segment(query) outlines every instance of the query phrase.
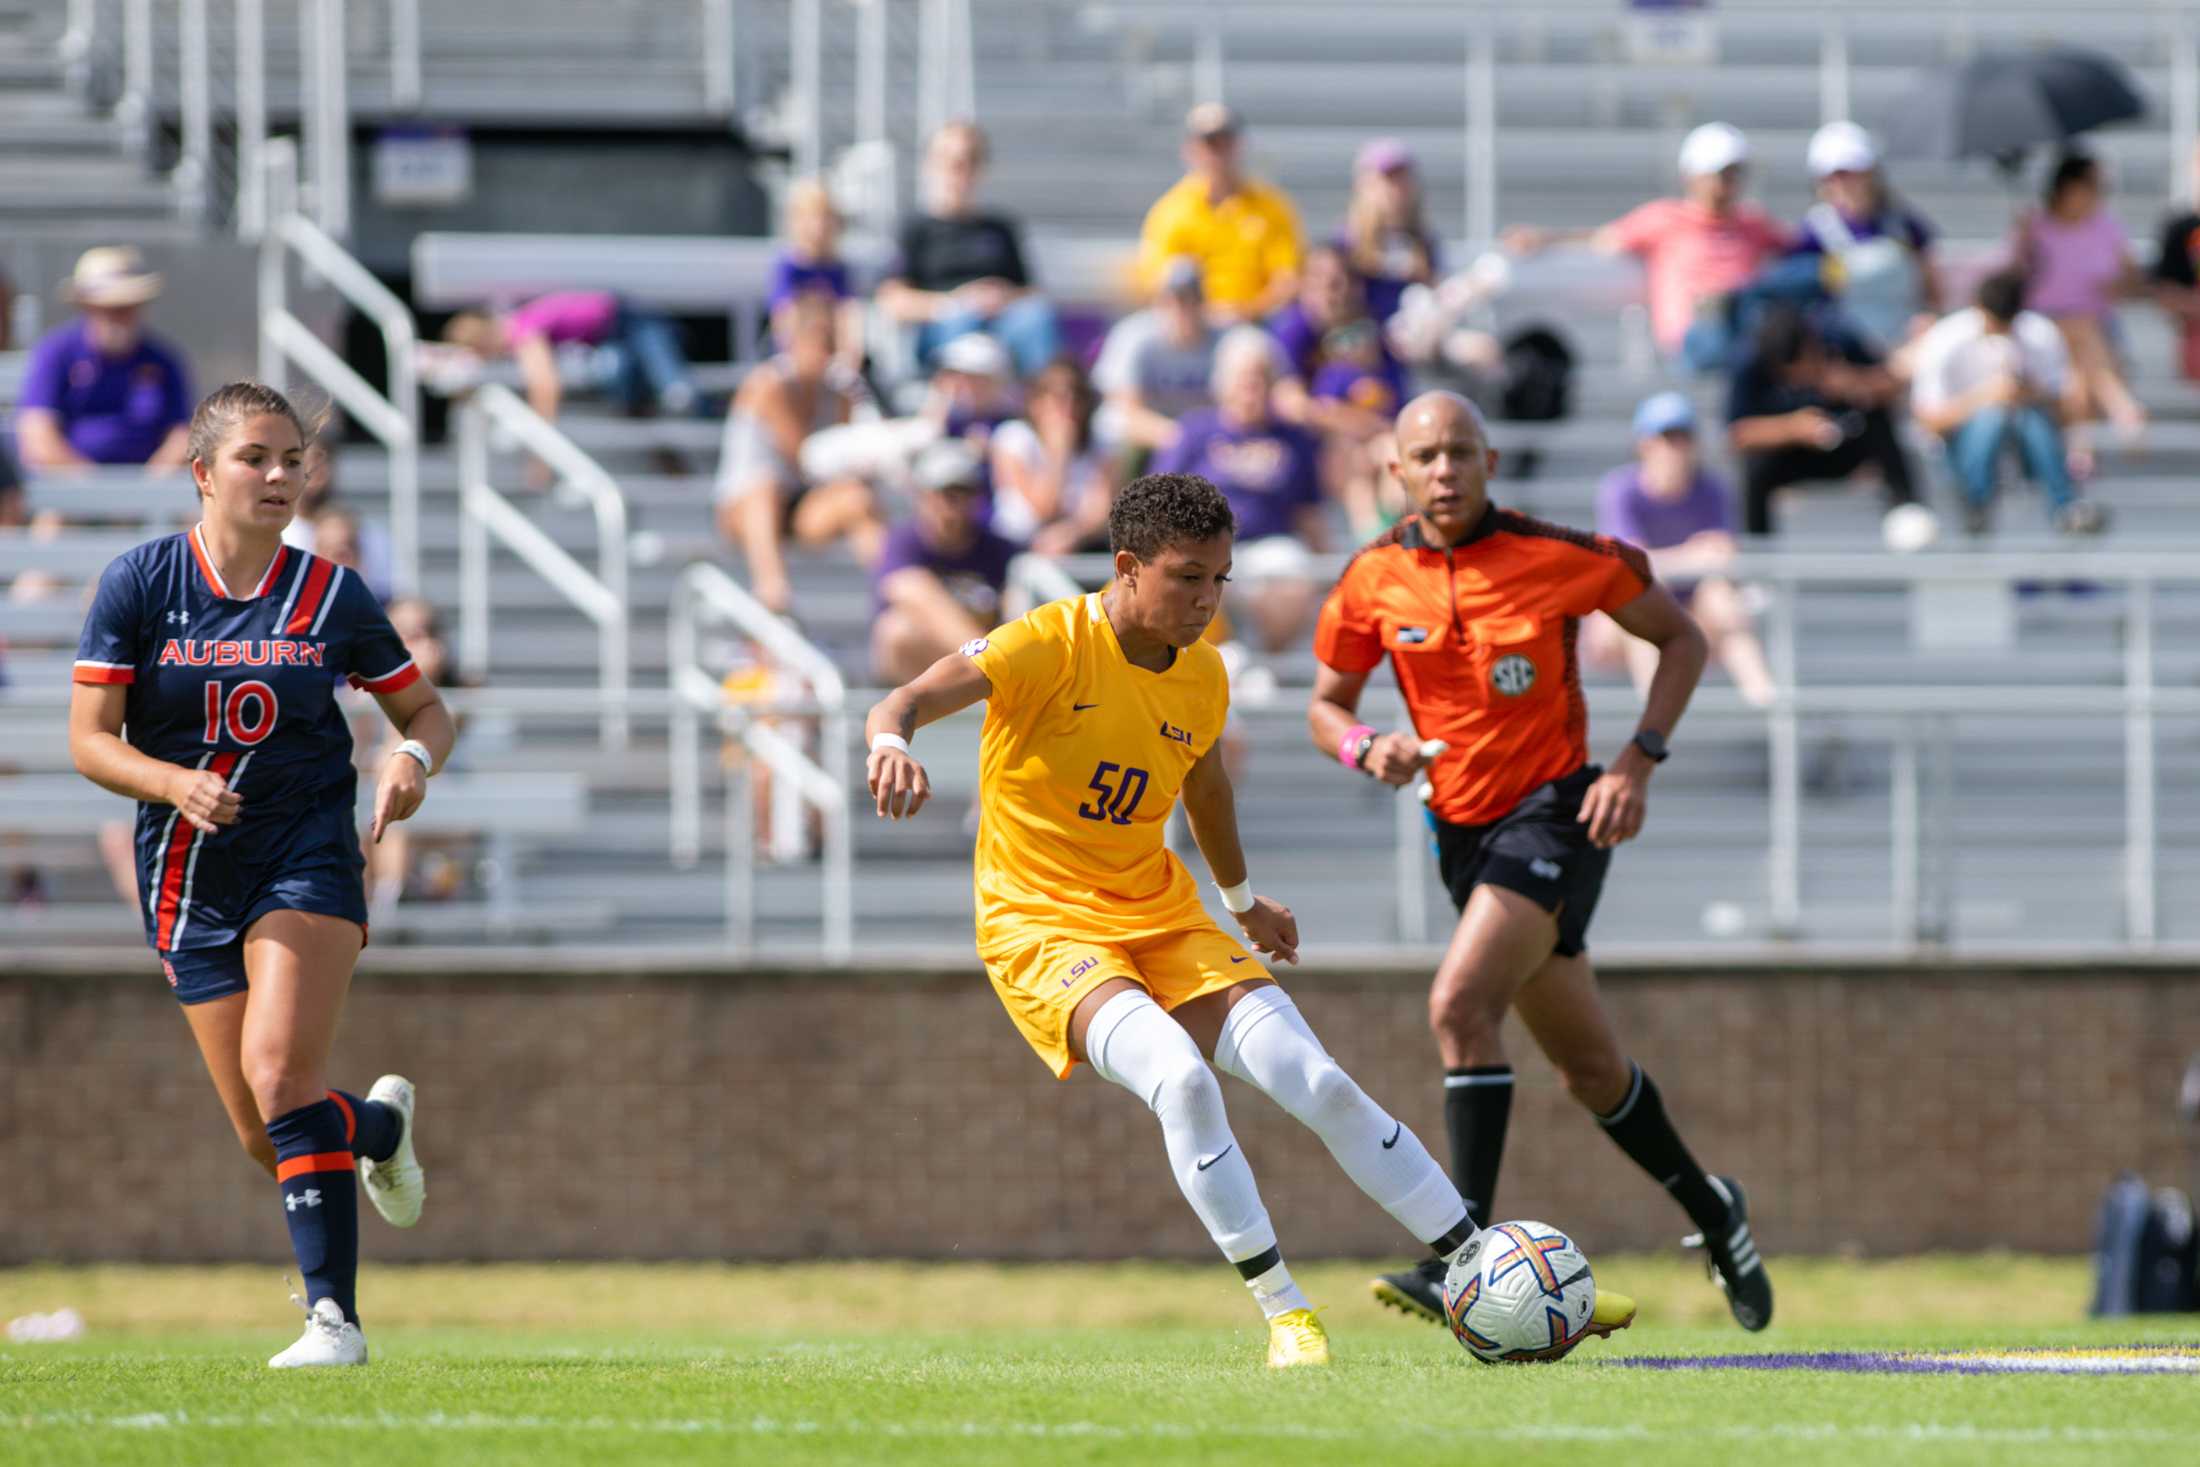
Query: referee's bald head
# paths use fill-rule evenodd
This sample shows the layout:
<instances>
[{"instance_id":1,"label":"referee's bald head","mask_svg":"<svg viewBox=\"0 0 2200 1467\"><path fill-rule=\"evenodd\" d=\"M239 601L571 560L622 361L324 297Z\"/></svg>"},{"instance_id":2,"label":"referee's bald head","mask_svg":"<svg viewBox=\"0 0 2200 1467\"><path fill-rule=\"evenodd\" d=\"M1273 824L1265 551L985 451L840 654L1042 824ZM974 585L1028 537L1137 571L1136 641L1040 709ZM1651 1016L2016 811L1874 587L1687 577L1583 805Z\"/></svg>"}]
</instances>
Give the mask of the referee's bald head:
<instances>
[{"instance_id":1,"label":"referee's bald head","mask_svg":"<svg viewBox=\"0 0 2200 1467\"><path fill-rule=\"evenodd\" d=\"M1476 441L1486 449L1489 441L1486 419L1477 405L1463 395L1447 390L1432 390L1415 397L1405 404L1394 421L1394 430L1402 439L1411 429L1419 432L1438 431L1446 436L1461 420L1471 427Z\"/></svg>"}]
</instances>

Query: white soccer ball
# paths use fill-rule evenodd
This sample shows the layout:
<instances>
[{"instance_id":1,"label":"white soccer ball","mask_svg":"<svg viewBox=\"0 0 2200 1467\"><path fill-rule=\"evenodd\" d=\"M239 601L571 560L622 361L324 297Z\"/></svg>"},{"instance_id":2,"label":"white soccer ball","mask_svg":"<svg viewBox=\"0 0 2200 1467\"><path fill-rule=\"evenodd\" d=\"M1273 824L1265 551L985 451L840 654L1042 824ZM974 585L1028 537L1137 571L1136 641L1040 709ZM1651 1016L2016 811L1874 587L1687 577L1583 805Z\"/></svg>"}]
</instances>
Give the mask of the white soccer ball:
<instances>
[{"instance_id":1,"label":"white soccer ball","mask_svg":"<svg viewBox=\"0 0 2200 1467\"><path fill-rule=\"evenodd\" d=\"M1466 1350L1484 1363L1516 1363L1557 1358L1572 1349L1584 1336L1595 1306L1596 1286L1586 1257L1564 1232L1538 1221L1515 1221L1488 1228L1451 1262L1442 1289L1448 1326Z\"/></svg>"}]
</instances>

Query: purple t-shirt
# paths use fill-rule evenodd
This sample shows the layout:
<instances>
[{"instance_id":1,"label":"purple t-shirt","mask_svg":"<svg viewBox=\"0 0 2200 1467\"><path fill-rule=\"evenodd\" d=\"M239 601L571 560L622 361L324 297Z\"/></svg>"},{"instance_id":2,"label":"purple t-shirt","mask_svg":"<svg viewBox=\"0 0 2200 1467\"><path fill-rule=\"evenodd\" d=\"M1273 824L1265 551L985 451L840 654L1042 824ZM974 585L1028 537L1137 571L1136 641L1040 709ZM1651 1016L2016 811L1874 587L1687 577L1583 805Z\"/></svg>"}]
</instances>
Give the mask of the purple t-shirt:
<instances>
[{"instance_id":1,"label":"purple t-shirt","mask_svg":"<svg viewBox=\"0 0 2200 1467\"><path fill-rule=\"evenodd\" d=\"M1411 270L1414 257L1410 238L1399 232L1386 236L1381 247L1390 268L1373 272L1359 271L1369 314L1377 321L1387 323L1398 311L1404 292L1416 279L1405 271ZM1440 280L1443 272L1436 242L1428 239L1425 243L1433 278ZM1350 258L1353 244L1347 235L1340 233L1332 238L1332 244Z\"/></svg>"},{"instance_id":2,"label":"purple t-shirt","mask_svg":"<svg viewBox=\"0 0 2200 1467\"><path fill-rule=\"evenodd\" d=\"M803 292L824 292L837 301L848 299L851 294L847 266L840 260L800 261L791 251L783 250L774 258L768 294L768 306L775 310Z\"/></svg>"},{"instance_id":3,"label":"purple t-shirt","mask_svg":"<svg viewBox=\"0 0 2200 1467\"><path fill-rule=\"evenodd\" d=\"M1006 584L1010 563L1019 552L1016 545L987 529L981 529L972 544L959 552L943 552L925 541L920 526L913 518L894 526L872 571L873 610L875 614L886 606L880 589L888 575L905 568L920 567L937 574L950 594L983 623L991 625L998 622L1001 596Z\"/></svg>"},{"instance_id":4,"label":"purple t-shirt","mask_svg":"<svg viewBox=\"0 0 2200 1467\"><path fill-rule=\"evenodd\" d=\"M1852 218L1843 212L1839 220L1856 242L1882 237L1894 237L1914 250L1922 251L1930 246L1933 236L1931 228L1921 216L1897 207L1868 218ZM1810 210L1799 223L1791 254L1828 254L1837 252L1837 246L1822 233Z\"/></svg>"},{"instance_id":5,"label":"purple t-shirt","mask_svg":"<svg viewBox=\"0 0 2200 1467\"><path fill-rule=\"evenodd\" d=\"M1700 468L1685 494L1671 500L1651 495L1643 486L1640 467L1632 464L1613 470L1602 479L1597 494L1596 524L1598 533L1651 551L1675 547L1702 531L1736 531L1734 496L1724 480Z\"/></svg>"},{"instance_id":6,"label":"purple t-shirt","mask_svg":"<svg viewBox=\"0 0 2200 1467\"><path fill-rule=\"evenodd\" d=\"M1241 543L1294 534L1297 510L1321 503L1318 444L1311 435L1290 424L1272 422L1248 431L1228 428L1214 409L1203 409L1182 418L1178 440L1155 457L1152 473L1197 473L1220 487L1237 519L1237 538Z\"/></svg>"},{"instance_id":7,"label":"purple t-shirt","mask_svg":"<svg viewBox=\"0 0 2200 1467\"><path fill-rule=\"evenodd\" d=\"M609 292L577 291L552 293L537 298L511 311L506 318L507 335L514 343L534 337L542 337L554 345L569 343L598 346L611 338L618 311L617 297Z\"/></svg>"},{"instance_id":8,"label":"purple t-shirt","mask_svg":"<svg viewBox=\"0 0 2200 1467\"><path fill-rule=\"evenodd\" d=\"M2130 248L2129 239L2115 215L2104 206L2086 218L2070 224L2036 212L2022 225L2023 241L2031 251L2027 307L2047 315L2101 318L2107 315Z\"/></svg>"},{"instance_id":9,"label":"purple t-shirt","mask_svg":"<svg viewBox=\"0 0 2200 1467\"><path fill-rule=\"evenodd\" d=\"M150 336L142 334L134 349L123 357L108 357L92 346L81 318L51 331L32 348L22 382L17 407L49 410L56 414L63 435L75 451L97 464L144 464L174 428L188 423L193 406L187 377L179 356Z\"/></svg>"},{"instance_id":10,"label":"purple t-shirt","mask_svg":"<svg viewBox=\"0 0 2200 1467\"><path fill-rule=\"evenodd\" d=\"M1270 319L1269 330L1283 351L1293 373L1306 382L1310 393L1317 398L1349 402L1381 414L1393 414L1404 404L1404 372L1386 346L1381 328L1373 317L1365 317L1321 331L1312 323L1299 303L1292 302Z\"/></svg>"}]
</instances>

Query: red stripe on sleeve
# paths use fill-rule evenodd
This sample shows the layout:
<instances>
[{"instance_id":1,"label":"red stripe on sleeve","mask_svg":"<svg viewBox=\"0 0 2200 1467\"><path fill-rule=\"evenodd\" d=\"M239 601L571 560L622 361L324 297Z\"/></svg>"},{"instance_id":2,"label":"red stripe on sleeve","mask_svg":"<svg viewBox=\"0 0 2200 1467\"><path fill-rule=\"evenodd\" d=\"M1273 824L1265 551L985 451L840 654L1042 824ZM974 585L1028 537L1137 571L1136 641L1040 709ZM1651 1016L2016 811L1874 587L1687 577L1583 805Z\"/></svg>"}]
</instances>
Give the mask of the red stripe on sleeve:
<instances>
[{"instance_id":1,"label":"red stripe on sleeve","mask_svg":"<svg viewBox=\"0 0 2200 1467\"><path fill-rule=\"evenodd\" d=\"M315 556L311 561L305 584L300 592L291 617L285 627L285 635L297 636L308 631L315 619L321 600L333 573L333 563Z\"/></svg>"},{"instance_id":2,"label":"red stripe on sleeve","mask_svg":"<svg viewBox=\"0 0 2200 1467\"><path fill-rule=\"evenodd\" d=\"M409 662L398 670L384 677L376 679L364 679L355 674L350 675L349 680L352 686L376 695L394 693L408 687L420 679L421 673L415 664Z\"/></svg>"},{"instance_id":3,"label":"red stripe on sleeve","mask_svg":"<svg viewBox=\"0 0 2200 1467\"><path fill-rule=\"evenodd\" d=\"M134 683L135 673L132 667L112 667L78 662L73 669L73 682L80 684L105 685L126 685Z\"/></svg>"}]
</instances>

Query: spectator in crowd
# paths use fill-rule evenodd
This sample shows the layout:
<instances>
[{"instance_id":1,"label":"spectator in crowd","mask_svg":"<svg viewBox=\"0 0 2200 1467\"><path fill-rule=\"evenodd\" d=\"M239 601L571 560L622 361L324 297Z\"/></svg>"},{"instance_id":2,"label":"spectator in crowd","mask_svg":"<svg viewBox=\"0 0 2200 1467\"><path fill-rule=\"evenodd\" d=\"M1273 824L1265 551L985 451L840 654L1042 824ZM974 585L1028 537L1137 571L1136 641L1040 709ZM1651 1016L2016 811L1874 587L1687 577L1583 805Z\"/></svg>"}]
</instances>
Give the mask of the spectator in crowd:
<instances>
[{"instance_id":1,"label":"spectator in crowd","mask_svg":"<svg viewBox=\"0 0 2200 1467\"><path fill-rule=\"evenodd\" d=\"M1276 378L1274 341L1262 330L1243 326L1228 333L1217 348L1213 388L1217 406L1188 415L1176 442L1156 457L1153 473L1188 472L1206 477L1223 491L1236 517L1235 574L1248 585L1250 618L1265 651L1283 650L1303 631L1315 609L1310 552L1327 546L1318 442L1312 434L1276 416L1271 402Z\"/></svg>"},{"instance_id":2,"label":"spectator in crowd","mask_svg":"<svg viewBox=\"0 0 2200 1467\"><path fill-rule=\"evenodd\" d=\"M986 336L970 336L951 343L943 349L921 415L937 422L944 437L965 439L982 452L992 432L1019 414L1015 368L1002 344Z\"/></svg>"},{"instance_id":3,"label":"spectator in crowd","mask_svg":"<svg viewBox=\"0 0 2200 1467\"><path fill-rule=\"evenodd\" d=\"M1200 264L1189 257L1176 257L1164 267L1154 305L1124 317L1110 329L1093 370L1094 383L1105 396L1104 420L1109 438L1142 455L1165 448L1178 437L1178 419L1210 404L1215 347L1221 333L1204 317Z\"/></svg>"},{"instance_id":4,"label":"spectator in crowd","mask_svg":"<svg viewBox=\"0 0 2200 1467\"><path fill-rule=\"evenodd\" d=\"M2189 206L2178 209L2164 224L2153 276L2155 298L2180 331L2180 373L2188 381L2200 382L2200 213ZM2200 148L2195 149L2190 165L2195 185L2200 185ZM2193 196L2200 199L2200 189Z\"/></svg>"},{"instance_id":5,"label":"spectator in crowd","mask_svg":"<svg viewBox=\"0 0 2200 1467\"><path fill-rule=\"evenodd\" d=\"M914 515L893 529L873 571L874 619L872 634L873 672L884 684L906 681L972 638L980 637L999 623L1001 599L1017 547L981 524L982 462L968 444L943 439L920 454L913 473L917 491Z\"/></svg>"},{"instance_id":6,"label":"spectator in crowd","mask_svg":"<svg viewBox=\"0 0 2200 1467\"><path fill-rule=\"evenodd\" d=\"M1821 257L1833 267L1824 272L1848 322L1869 348L1888 355L1926 328L1940 313L1940 295L1932 254L1933 232L1928 222L1894 195L1886 180L1876 143L1866 130L1851 121L1834 121L1819 128L1808 145L1808 165L1816 182L1817 200L1800 221L1794 253Z\"/></svg>"},{"instance_id":7,"label":"spectator in crowd","mask_svg":"<svg viewBox=\"0 0 2200 1467\"><path fill-rule=\"evenodd\" d=\"M1928 330L1918 346L1911 409L1920 424L1941 437L1963 495L1966 529L1977 535L1988 527L2003 454L2013 451L2030 479L2039 487L2055 530L2072 536L2099 533L2106 520L2100 505L2079 496L2061 423L2071 387L2069 359L2061 334L2049 318L2023 307L2027 284L2019 272L2005 269L1981 281L1972 308L1953 313Z\"/></svg>"},{"instance_id":8,"label":"spectator in crowd","mask_svg":"<svg viewBox=\"0 0 2200 1467\"><path fill-rule=\"evenodd\" d=\"M2142 294L2145 287L2122 225L2106 204L2106 181L2097 159L2072 152L2058 160L2045 187L2042 209L2030 213L2019 223L2014 248L2015 262L2028 278L2028 308L2052 318L2062 334L2070 356L2073 413L2080 419L2103 418L2129 439L2143 433L2147 414L2127 385L2116 357L2112 309L2118 297Z\"/></svg>"},{"instance_id":9,"label":"spectator in crowd","mask_svg":"<svg viewBox=\"0 0 2200 1467\"><path fill-rule=\"evenodd\" d=\"M1324 245L1307 252L1297 298L1269 323L1283 358L1284 372L1276 391L1277 410L1286 418L1322 434L1324 482L1333 487L1346 509L1356 535L1378 533L1377 474L1392 455L1388 446L1391 423L1405 398L1404 370L1391 354L1380 324L1369 314L1360 283L1341 248Z\"/></svg>"},{"instance_id":10,"label":"spectator in crowd","mask_svg":"<svg viewBox=\"0 0 2200 1467\"><path fill-rule=\"evenodd\" d=\"M612 347L605 380L630 414L658 412L679 417L696 411L701 402L673 322L633 307L611 292L574 291L546 294L504 314L461 312L446 324L442 339L482 363L510 357L517 363L527 403L546 420L555 422L565 394L559 355L559 347ZM529 470L532 483L546 488L552 476L548 466L538 463Z\"/></svg>"},{"instance_id":11,"label":"spectator in crowd","mask_svg":"<svg viewBox=\"0 0 2200 1467\"><path fill-rule=\"evenodd\" d=\"M1010 217L980 209L977 190L987 158L987 138L975 123L963 119L943 126L929 142L923 170L924 209L900 225L895 259L875 293L877 304L892 320L915 328L917 364L929 372L946 343L978 331L998 338L1010 351L1022 376L1035 373L1059 352L1059 330L1053 307L1037 290L1022 250L1019 227Z\"/></svg>"},{"instance_id":12,"label":"spectator in crowd","mask_svg":"<svg viewBox=\"0 0 2200 1467\"><path fill-rule=\"evenodd\" d=\"M804 470L803 447L814 433L875 415L862 379L835 358L840 304L826 291L800 291L783 311L783 349L746 375L727 415L715 492L719 532L744 553L752 592L770 609L783 615L793 609L782 539L789 534L801 545L818 548L844 539L864 565L875 559L885 533L872 489L858 475L819 475Z\"/></svg>"},{"instance_id":13,"label":"spectator in crowd","mask_svg":"<svg viewBox=\"0 0 2200 1467\"><path fill-rule=\"evenodd\" d=\"M386 537L378 537L382 543L373 547L380 554L369 554L369 536L359 517L340 504L327 501L303 521L309 531L311 553L354 572L379 602L387 600L392 590L390 558Z\"/></svg>"},{"instance_id":14,"label":"spectator in crowd","mask_svg":"<svg viewBox=\"0 0 2200 1467\"><path fill-rule=\"evenodd\" d=\"M787 239L774 259L767 299L772 321L774 349L784 349L788 338L788 316L797 295L822 292L836 302L838 310L838 359L852 370L861 370L864 349L864 304L852 287L849 269L839 252L843 219L824 181L815 178L797 181L788 190L785 207Z\"/></svg>"},{"instance_id":15,"label":"spectator in crowd","mask_svg":"<svg viewBox=\"0 0 2200 1467\"><path fill-rule=\"evenodd\" d=\"M25 468L37 472L105 465L142 465L150 471L181 470L187 459L187 426L194 402L181 354L142 328L141 309L161 294L162 276L148 270L136 249L122 246L90 248L78 259L66 291L79 317L47 334L30 352L19 393L15 418L18 450Z\"/></svg>"},{"instance_id":16,"label":"spectator in crowd","mask_svg":"<svg viewBox=\"0 0 2200 1467\"><path fill-rule=\"evenodd\" d=\"M1916 502L1911 467L1889 411L1900 387L1883 363L1854 340L1791 304L1769 307L1758 322L1749 353L1731 378L1727 409L1730 443L1745 465L1745 527L1752 536L1771 533L1771 495L1790 485L1846 480L1866 466L1876 470L1884 485L1891 511ZM1905 517L1888 526L1890 543L1897 543Z\"/></svg>"},{"instance_id":17,"label":"spectator in crowd","mask_svg":"<svg viewBox=\"0 0 2200 1467\"><path fill-rule=\"evenodd\" d=\"M1773 679L1742 594L1726 574L1737 555L1737 515L1732 487L1700 463L1695 407L1685 393L1667 390L1642 401L1632 419L1636 461L1606 475L1597 490L1597 533L1638 546L1648 553L1656 576L1693 614L1739 694L1754 707L1768 706L1774 694ZM1646 691L1657 662L1656 649L1601 617L1595 620L1593 656L1618 650L1638 691Z\"/></svg>"},{"instance_id":18,"label":"spectator in crowd","mask_svg":"<svg viewBox=\"0 0 2200 1467\"><path fill-rule=\"evenodd\" d=\"M1083 369L1072 359L1063 357L1042 370L1026 388L1024 417L1005 423L991 435L989 446L993 492L991 528L1003 537L1049 556L1107 547L1106 523L1114 488L1110 461L1096 440L1093 427L1099 400Z\"/></svg>"},{"instance_id":19,"label":"spectator in crowd","mask_svg":"<svg viewBox=\"0 0 2200 1467\"><path fill-rule=\"evenodd\" d=\"M1683 196L1646 202L1619 219L1590 232L1518 228L1507 232L1506 245L1517 253L1530 254L1555 244L1585 239L1600 252L1635 255L1644 263L1652 334L1659 351L1703 371L1724 367L1731 344L1723 324L1723 300L1789 246L1788 232L1757 207L1744 202L1750 151L1745 135L1726 123L1701 124L1686 136L1679 157Z\"/></svg>"},{"instance_id":20,"label":"spectator in crowd","mask_svg":"<svg viewBox=\"0 0 2200 1467\"><path fill-rule=\"evenodd\" d=\"M1211 318L1222 324L1261 320L1292 299L1303 239L1295 208L1279 189L1242 172L1242 122L1228 106L1210 102L1194 106L1187 115L1182 156L1189 172L1148 210L1141 230L1140 274L1149 290L1158 287L1171 261L1184 256L1200 262L1204 298Z\"/></svg>"},{"instance_id":21,"label":"spectator in crowd","mask_svg":"<svg viewBox=\"0 0 2200 1467\"><path fill-rule=\"evenodd\" d=\"M1396 314L1405 291L1413 285L1434 286L1440 272L1437 242L1426 222L1421 188L1413 155L1401 139L1386 137L1368 141L1358 152L1343 230L1337 242L1363 284L1369 314L1384 324Z\"/></svg>"}]
</instances>

